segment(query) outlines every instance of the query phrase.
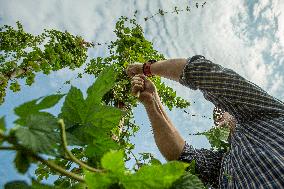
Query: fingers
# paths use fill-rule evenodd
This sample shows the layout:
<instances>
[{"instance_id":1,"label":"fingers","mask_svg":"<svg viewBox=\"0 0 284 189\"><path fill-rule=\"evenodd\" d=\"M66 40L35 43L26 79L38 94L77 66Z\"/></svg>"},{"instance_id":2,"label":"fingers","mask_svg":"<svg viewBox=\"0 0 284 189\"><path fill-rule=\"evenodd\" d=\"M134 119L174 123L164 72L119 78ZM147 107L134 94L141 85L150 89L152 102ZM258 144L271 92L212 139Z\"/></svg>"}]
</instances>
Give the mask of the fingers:
<instances>
[{"instance_id":1,"label":"fingers","mask_svg":"<svg viewBox=\"0 0 284 189\"><path fill-rule=\"evenodd\" d=\"M145 86L144 77L143 75L136 75L132 78L131 83L132 87L132 91L131 91L133 95L135 95L139 92L137 91L144 91L145 87L143 86Z\"/></svg>"},{"instance_id":2,"label":"fingers","mask_svg":"<svg viewBox=\"0 0 284 189\"><path fill-rule=\"evenodd\" d=\"M133 77L135 74L131 68L127 68L126 70L126 74L130 77Z\"/></svg>"},{"instance_id":3,"label":"fingers","mask_svg":"<svg viewBox=\"0 0 284 189\"><path fill-rule=\"evenodd\" d=\"M145 76L141 75L134 75L136 76L132 77L131 81L131 85L133 83L138 83L143 84L144 82L144 80Z\"/></svg>"},{"instance_id":4,"label":"fingers","mask_svg":"<svg viewBox=\"0 0 284 189\"><path fill-rule=\"evenodd\" d=\"M146 78L146 76L142 74L138 74L134 75L132 79L138 79L139 81L139 79L144 81Z\"/></svg>"},{"instance_id":5,"label":"fingers","mask_svg":"<svg viewBox=\"0 0 284 189\"><path fill-rule=\"evenodd\" d=\"M132 63L134 64L129 65L127 69L126 70L126 74L130 77L132 77L136 75L136 74L140 74L143 73L143 64L139 63Z\"/></svg>"},{"instance_id":6,"label":"fingers","mask_svg":"<svg viewBox=\"0 0 284 189\"><path fill-rule=\"evenodd\" d=\"M132 87L132 94L136 95L138 91L144 91L144 85L142 84L133 84Z\"/></svg>"}]
</instances>

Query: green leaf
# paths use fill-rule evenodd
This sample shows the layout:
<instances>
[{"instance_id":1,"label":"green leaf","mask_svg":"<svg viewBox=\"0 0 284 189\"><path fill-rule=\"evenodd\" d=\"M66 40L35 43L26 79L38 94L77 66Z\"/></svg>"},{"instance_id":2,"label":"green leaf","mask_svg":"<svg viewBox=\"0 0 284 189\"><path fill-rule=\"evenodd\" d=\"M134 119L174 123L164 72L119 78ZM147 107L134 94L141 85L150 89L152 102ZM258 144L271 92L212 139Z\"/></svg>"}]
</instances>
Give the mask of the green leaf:
<instances>
[{"instance_id":1,"label":"green leaf","mask_svg":"<svg viewBox=\"0 0 284 189\"><path fill-rule=\"evenodd\" d=\"M14 162L15 166L19 173L25 174L28 170L30 166L30 162L29 158L27 154L21 151L18 151L16 154L16 156L14 160Z\"/></svg>"},{"instance_id":2,"label":"green leaf","mask_svg":"<svg viewBox=\"0 0 284 189\"><path fill-rule=\"evenodd\" d=\"M40 112L38 113L29 115L27 118L27 127L41 131L51 132L58 128L58 125L57 120L52 114L45 112Z\"/></svg>"},{"instance_id":3,"label":"green leaf","mask_svg":"<svg viewBox=\"0 0 284 189\"><path fill-rule=\"evenodd\" d=\"M85 171L85 180L87 184L90 189L108 189L110 185L111 185L113 181L108 175L99 173L95 173L87 171Z\"/></svg>"},{"instance_id":4,"label":"green leaf","mask_svg":"<svg viewBox=\"0 0 284 189\"><path fill-rule=\"evenodd\" d=\"M113 140L110 136L106 136L96 135L95 139L94 140L93 144L89 144L87 148L87 153L88 157L96 157L96 159L100 160L103 156L103 155L111 150L115 150L119 149L119 145L114 141Z\"/></svg>"},{"instance_id":5,"label":"green leaf","mask_svg":"<svg viewBox=\"0 0 284 189\"><path fill-rule=\"evenodd\" d=\"M12 181L7 183L6 183L4 187L4 189L31 189L31 187L24 181Z\"/></svg>"},{"instance_id":6,"label":"green leaf","mask_svg":"<svg viewBox=\"0 0 284 189\"><path fill-rule=\"evenodd\" d=\"M117 74L113 66L105 69L101 72L93 85L88 88L87 92L88 96L86 100L87 104L90 105L99 104L101 101L103 96L114 86Z\"/></svg>"},{"instance_id":7,"label":"green leaf","mask_svg":"<svg viewBox=\"0 0 284 189\"><path fill-rule=\"evenodd\" d=\"M12 92L17 92L21 90L19 89L21 89L19 84L17 81L10 84L10 90L14 91Z\"/></svg>"},{"instance_id":8,"label":"green leaf","mask_svg":"<svg viewBox=\"0 0 284 189\"><path fill-rule=\"evenodd\" d=\"M70 138L70 144L79 145L81 146L84 145L91 143L93 141L93 137L91 137L89 133L85 131L89 128L89 127L85 125L77 124L78 125L73 125L73 126L66 129L66 134L69 139L66 139L69 141Z\"/></svg>"},{"instance_id":9,"label":"green leaf","mask_svg":"<svg viewBox=\"0 0 284 189\"><path fill-rule=\"evenodd\" d=\"M86 114L86 105L84 100L83 95L81 91L75 87L71 86L71 88L68 93L66 97L63 105L61 110L61 114L59 116L61 119L62 117L66 125L66 129L67 129L72 126L78 124L83 124L85 120Z\"/></svg>"},{"instance_id":10,"label":"green leaf","mask_svg":"<svg viewBox=\"0 0 284 189\"><path fill-rule=\"evenodd\" d=\"M94 105L90 106L90 108L86 108L86 104L83 98L83 96L80 90L72 87L66 97L62 110L61 114L58 116L64 119L66 126L66 131L77 138L80 141L85 144L90 140L90 136L94 136L103 135L105 136L110 134L111 129L118 125L122 115L122 111L116 108L110 106ZM110 150L107 147L102 153ZM79 142L75 144L80 145ZM101 157L102 154L98 156L102 158Z\"/></svg>"},{"instance_id":11,"label":"green leaf","mask_svg":"<svg viewBox=\"0 0 284 189\"><path fill-rule=\"evenodd\" d=\"M189 165L188 170L191 174L196 174L196 161L194 160L192 160Z\"/></svg>"},{"instance_id":12,"label":"green leaf","mask_svg":"<svg viewBox=\"0 0 284 189\"><path fill-rule=\"evenodd\" d=\"M15 114L21 117L14 122L20 125L24 125L28 123L25 122L27 116L31 114L37 113L41 110L53 107L53 106L59 102L59 100L65 95L49 95L51 96L42 97L25 103L19 106L14 109ZM42 99L38 104L37 102L41 99Z\"/></svg>"},{"instance_id":13,"label":"green leaf","mask_svg":"<svg viewBox=\"0 0 284 189\"><path fill-rule=\"evenodd\" d=\"M153 165L161 165L162 164L159 160L155 158L151 158L150 162L152 166Z\"/></svg>"},{"instance_id":14,"label":"green leaf","mask_svg":"<svg viewBox=\"0 0 284 189\"><path fill-rule=\"evenodd\" d=\"M126 189L133 189L131 188L140 189L160 189L169 188L172 184L172 183L178 179L183 175L185 171L184 172L185 169L188 165L184 163L172 161L166 164L161 165L143 166L138 170L138 172L132 175L129 175L125 177L121 180L122 183Z\"/></svg>"},{"instance_id":15,"label":"green leaf","mask_svg":"<svg viewBox=\"0 0 284 189\"><path fill-rule=\"evenodd\" d=\"M16 127L15 132L15 134L20 143L24 146L36 152L46 153L49 154L53 154L55 150L56 146L56 142L60 141L59 133L54 131L54 129L58 127L57 121L55 117L53 115L46 113L40 112L42 113L32 114L28 116L27 116L26 120L27 126L25 127Z\"/></svg>"},{"instance_id":16,"label":"green leaf","mask_svg":"<svg viewBox=\"0 0 284 189\"><path fill-rule=\"evenodd\" d=\"M122 112L122 111L116 108L108 106L105 106L95 105L91 110L93 113L88 114L91 115L87 118L87 122L91 123L91 126L87 127L85 127L85 130L81 129L81 131L78 131L77 134L83 131L89 135L93 137L93 143L88 145L87 150L86 148L86 153L88 157L94 157L98 160L100 160L105 153L110 151L111 150L115 150L119 148L118 144L110 137L111 135L111 130L119 125L119 121L121 120Z\"/></svg>"},{"instance_id":17,"label":"green leaf","mask_svg":"<svg viewBox=\"0 0 284 189\"><path fill-rule=\"evenodd\" d=\"M96 148L93 144L89 144L86 148L84 153L85 153L88 158L91 158L96 157L97 153L96 152ZM97 158L95 159L99 161L101 159Z\"/></svg>"},{"instance_id":18,"label":"green leaf","mask_svg":"<svg viewBox=\"0 0 284 189\"><path fill-rule=\"evenodd\" d=\"M110 130L116 126L118 126L120 120L123 113L120 109L114 107L108 106L94 105L90 111L88 116L87 121L88 122L92 123L93 125L99 128L104 128L110 131Z\"/></svg>"},{"instance_id":19,"label":"green leaf","mask_svg":"<svg viewBox=\"0 0 284 189\"><path fill-rule=\"evenodd\" d=\"M6 131L5 116L4 116L0 118L0 133L4 134L5 130ZM3 142L3 141L0 137L0 146Z\"/></svg>"},{"instance_id":20,"label":"green leaf","mask_svg":"<svg viewBox=\"0 0 284 189\"><path fill-rule=\"evenodd\" d=\"M29 114L31 114L37 112L38 112L38 110L36 106L37 101L41 98L39 98L34 100L33 100L20 105L21 106L19 106L15 108L14 109L15 114L19 116L20 117L25 117Z\"/></svg>"},{"instance_id":21,"label":"green leaf","mask_svg":"<svg viewBox=\"0 0 284 189\"><path fill-rule=\"evenodd\" d=\"M120 175L124 173L125 169L124 161L123 157L124 157L123 151L111 151L107 153L106 153L101 160L101 163L102 167L108 170L117 175Z\"/></svg>"},{"instance_id":22,"label":"green leaf","mask_svg":"<svg viewBox=\"0 0 284 189\"><path fill-rule=\"evenodd\" d=\"M53 95L47 96L40 101L37 105L37 107L39 110L51 108L52 107L58 103L64 95L65 94L57 94Z\"/></svg>"},{"instance_id":23,"label":"green leaf","mask_svg":"<svg viewBox=\"0 0 284 189\"><path fill-rule=\"evenodd\" d=\"M28 115L29 114L37 112L44 109L50 108L57 104L59 101L64 95L60 95L58 94L56 95L50 95L43 98L44 97L41 97L25 103L19 106L14 109L16 115L17 115L20 117L24 117ZM38 104L37 102L41 99L42 99Z\"/></svg>"},{"instance_id":24,"label":"green leaf","mask_svg":"<svg viewBox=\"0 0 284 189\"><path fill-rule=\"evenodd\" d=\"M179 179L173 183L170 189L205 189L205 188L202 182L197 176L192 174L188 172L185 174Z\"/></svg>"},{"instance_id":25,"label":"green leaf","mask_svg":"<svg viewBox=\"0 0 284 189\"><path fill-rule=\"evenodd\" d=\"M194 134L197 135L205 135L211 145L212 148L220 150L228 150L230 146L228 142L229 132L230 134L230 128L228 127L214 127L209 130L205 132Z\"/></svg>"},{"instance_id":26,"label":"green leaf","mask_svg":"<svg viewBox=\"0 0 284 189\"><path fill-rule=\"evenodd\" d=\"M78 146L86 145L82 142L83 141L79 139L75 136L68 132L66 132L66 137L68 145L80 145Z\"/></svg>"},{"instance_id":27,"label":"green leaf","mask_svg":"<svg viewBox=\"0 0 284 189\"><path fill-rule=\"evenodd\" d=\"M6 116L4 116L0 118L0 130L4 132L6 131L5 117Z\"/></svg>"},{"instance_id":28,"label":"green leaf","mask_svg":"<svg viewBox=\"0 0 284 189\"><path fill-rule=\"evenodd\" d=\"M4 187L6 189L60 189L60 187L53 186L49 185L45 185L38 182L34 180L32 182L32 186L28 185L25 181L14 181L6 183Z\"/></svg>"}]
</instances>

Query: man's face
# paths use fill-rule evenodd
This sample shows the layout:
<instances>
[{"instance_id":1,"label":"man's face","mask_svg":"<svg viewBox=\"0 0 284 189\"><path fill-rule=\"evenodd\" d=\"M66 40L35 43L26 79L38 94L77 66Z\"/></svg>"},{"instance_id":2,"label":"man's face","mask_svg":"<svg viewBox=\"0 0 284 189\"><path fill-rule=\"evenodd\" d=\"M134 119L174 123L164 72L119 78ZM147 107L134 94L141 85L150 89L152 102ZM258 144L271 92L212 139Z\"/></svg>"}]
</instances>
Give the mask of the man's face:
<instances>
[{"instance_id":1,"label":"man's face","mask_svg":"<svg viewBox=\"0 0 284 189\"><path fill-rule=\"evenodd\" d=\"M232 129L234 129L236 124L236 120L235 119L232 115L227 112L224 112L222 116L220 116L219 120L218 118L219 125L217 126L221 127L226 126L226 125L230 127Z\"/></svg>"},{"instance_id":2,"label":"man's face","mask_svg":"<svg viewBox=\"0 0 284 189\"><path fill-rule=\"evenodd\" d=\"M213 112L214 124L218 127L224 127L228 126L232 129L234 129L236 124L236 119L231 115L227 112L226 112L221 109L217 107L215 107Z\"/></svg>"}]
</instances>

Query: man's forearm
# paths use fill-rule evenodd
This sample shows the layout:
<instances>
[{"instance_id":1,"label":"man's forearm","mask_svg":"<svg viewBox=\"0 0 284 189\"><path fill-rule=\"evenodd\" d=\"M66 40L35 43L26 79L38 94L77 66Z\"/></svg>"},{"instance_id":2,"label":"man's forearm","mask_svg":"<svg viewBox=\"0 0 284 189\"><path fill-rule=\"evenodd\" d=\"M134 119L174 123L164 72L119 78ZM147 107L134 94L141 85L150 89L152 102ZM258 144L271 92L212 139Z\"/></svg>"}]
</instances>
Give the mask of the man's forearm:
<instances>
[{"instance_id":1,"label":"man's forearm","mask_svg":"<svg viewBox=\"0 0 284 189\"><path fill-rule=\"evenodd\" d=\"M144 105L146 109L149 118L153 129L155 141L160 151L164 157L168 160L177 160L179 157L183 149L185 143L183 139L171 122L165 113L163 109L159 104L159 99L156 99L151 103Z\"/></svg>"},{"instance_id":2,"label":"man's forearm","mask_svg":"<svg viewBox=\"0 0 284 189\"><path fill-rule=\"evenodd\" d=\"M159 61L151 65L151 72L153 75L157 75L163 77L176 81L179 81L179 78L182 72L184 67L187 62L187 59L181 58L179 59L172 59Z\"/></svg>"}]
</instances>

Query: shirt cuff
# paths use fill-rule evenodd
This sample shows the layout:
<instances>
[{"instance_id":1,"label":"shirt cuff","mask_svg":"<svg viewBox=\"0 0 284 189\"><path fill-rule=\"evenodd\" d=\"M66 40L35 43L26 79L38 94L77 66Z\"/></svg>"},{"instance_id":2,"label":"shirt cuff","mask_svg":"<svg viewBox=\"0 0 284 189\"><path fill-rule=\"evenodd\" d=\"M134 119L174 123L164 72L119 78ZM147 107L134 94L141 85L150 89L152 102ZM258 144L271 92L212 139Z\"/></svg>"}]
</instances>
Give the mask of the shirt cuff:
<instances>
[{"instance_id":1,"label":"shirt cuff","mask_svg":"<svg viewBox=\"0 0 284 189\"><path fill-rule=\"evenodd\" d=\"M178 160L182 161L186 161L187 162L192 160L193 159L189 158L189 155L192 154L192 153L194 150L193 146L188 144L185 140L185 144L181 154L180 155L178 159Z\"/></svg>"}]
</instances>

